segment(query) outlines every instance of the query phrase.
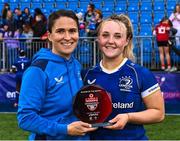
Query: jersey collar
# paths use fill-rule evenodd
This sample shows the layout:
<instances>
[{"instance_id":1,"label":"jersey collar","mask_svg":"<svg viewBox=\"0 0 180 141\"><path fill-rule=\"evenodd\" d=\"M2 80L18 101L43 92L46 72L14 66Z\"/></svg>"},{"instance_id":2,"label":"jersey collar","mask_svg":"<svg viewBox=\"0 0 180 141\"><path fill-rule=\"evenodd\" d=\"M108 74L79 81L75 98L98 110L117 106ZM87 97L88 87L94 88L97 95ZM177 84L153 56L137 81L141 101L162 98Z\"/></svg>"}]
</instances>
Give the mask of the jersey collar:
<instances>
[{"instance_id":1,"label":"jersey collar","mask_svg":"<svg viewBox=\"0 0 180 141\"><path fill-rule=\"evenodd\" d=\"M108 74L111 74L118 71L126 62L126 61L129 59L125 58L123 60L115 69L111 70L107 70L102 64L102 59L100 62L100 66L102 71Z\"/></svg>"}]
</instances>

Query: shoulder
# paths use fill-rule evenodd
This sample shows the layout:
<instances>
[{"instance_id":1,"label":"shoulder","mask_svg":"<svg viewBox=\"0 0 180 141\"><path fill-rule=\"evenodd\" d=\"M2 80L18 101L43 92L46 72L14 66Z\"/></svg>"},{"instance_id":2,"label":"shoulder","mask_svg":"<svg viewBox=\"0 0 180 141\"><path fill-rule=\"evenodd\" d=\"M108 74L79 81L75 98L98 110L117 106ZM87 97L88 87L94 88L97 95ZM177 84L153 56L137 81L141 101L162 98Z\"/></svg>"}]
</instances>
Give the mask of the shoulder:
<instances>
[{"instance_id":1,"label":"shoulder","mask_svg":"<svg viewBox=\"0 0 180 141\"><path fill-rule=\"evenodd\" d=\"M98 66L94 66L86 69L83 69L81 72L82 78L85 79L86 78L88 74L93 73L98 70Z\"/></svg>"},{"instance_id":2,"label":"shoulder","mask_svg":"<svg viewBox=\"0 0 180 141\"><path fill-rule=\"evenodd\" d=\"M149 69L148 69L133 62L129 60L128 60L126 64L127 68L131 69L132 70L138 75L146 74L149 73L147 74L151 73Z\"/></svg>"},{"instance_id":3,"label":"shoulder","mask_svg":"<svg viewBox=\"0 0 180 141\"><path fill-rule=\"evenodd\" d=\"M49 61L44 59L40 59L38 60L34 60L36 61L32 62L31 66L33 67L37 67L44 71L46 69L48 62Z\"/></svg>"}]
</instances>

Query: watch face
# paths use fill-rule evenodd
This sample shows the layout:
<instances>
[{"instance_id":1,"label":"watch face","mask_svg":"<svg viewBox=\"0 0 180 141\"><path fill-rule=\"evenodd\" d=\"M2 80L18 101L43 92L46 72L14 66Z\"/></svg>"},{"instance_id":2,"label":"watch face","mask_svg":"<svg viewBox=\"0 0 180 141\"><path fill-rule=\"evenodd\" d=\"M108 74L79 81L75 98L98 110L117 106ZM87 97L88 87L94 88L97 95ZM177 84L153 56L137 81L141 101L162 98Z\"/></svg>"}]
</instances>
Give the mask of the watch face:
<instances>
[{"instance_id":1,"label":"watch face","mask_svg":"<svg viewBox=\"0 0 180 141\"><path fill-rule=\"evenodd\" d=\"M103 123L110 114L112 111L112 103L110 94L104 89L97 85L88 85L81 88L81 89L77 94L74 100L73 105L73 110L76 116L82 121L93 124L98 123Z\"/></svg>"}]
</instances>

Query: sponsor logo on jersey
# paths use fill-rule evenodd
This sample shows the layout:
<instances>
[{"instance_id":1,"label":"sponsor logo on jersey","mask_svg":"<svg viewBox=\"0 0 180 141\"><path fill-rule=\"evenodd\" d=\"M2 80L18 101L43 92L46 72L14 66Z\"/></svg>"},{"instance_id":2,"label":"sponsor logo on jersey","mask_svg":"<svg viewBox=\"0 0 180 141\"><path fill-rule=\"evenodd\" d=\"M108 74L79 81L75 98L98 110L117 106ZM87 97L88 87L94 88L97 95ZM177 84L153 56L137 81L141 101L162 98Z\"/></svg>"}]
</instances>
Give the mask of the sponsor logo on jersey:
<instances>
[{"instance_id":1,"label":"sponsor logo on jersey","mask_svg":"<svg viewBox=\"0 0 180 141\"><path fill-rule=\"evenodd\" d=\"M87 80L87 83L91 85L92 84L96 82L96 79L95 79L91 81L89 80Z\"/></svg>"},{"instance_id":2,"label":"sponsor logo on jersey","mask_svg":"<svg viewBox=\"0 0 180 141\"><path fill-rule=\"evenodd\" d=\"M54 79L56 82L56 84L63 83L64 83L63 78L63 76L62 76L59 78L55 77Z\"/></svg>"},{"instance_id":3,"label":"sponsor logo on jersey","mask_svg":"<svg viewBox=\"0 0 180 141\"><path fill-rule=\"evenodd\" d=\"M133 80L129 77L131 76L126 76L119 79L119 86L121 91L129 91L130 92L131 91Z\"/></svg>"},{"instance_id":4,"label":"sponsor logo on jersey","mask_svg":"<svg viewBox=\"0 0 180 141\"><path fill-rule=\"evenodd\" d=\"M155 85L156 86L149 88L151 89L148 89L149 94L150 93L157 89L159 86L160 85Z\"/></svg>"},{"instance_id":5,"label":"sponsor logo on jersey","mask_svg":"<svg viewBox=\"0 0 180 141\"><path fill-rule=\"evenodd\" d=\"M117 103L112 103L113 108L118 109L118 108L121 109L132 109L134 106L134 102L127 103L123 103L119 102Z\"/></svg>"}]
</instances>

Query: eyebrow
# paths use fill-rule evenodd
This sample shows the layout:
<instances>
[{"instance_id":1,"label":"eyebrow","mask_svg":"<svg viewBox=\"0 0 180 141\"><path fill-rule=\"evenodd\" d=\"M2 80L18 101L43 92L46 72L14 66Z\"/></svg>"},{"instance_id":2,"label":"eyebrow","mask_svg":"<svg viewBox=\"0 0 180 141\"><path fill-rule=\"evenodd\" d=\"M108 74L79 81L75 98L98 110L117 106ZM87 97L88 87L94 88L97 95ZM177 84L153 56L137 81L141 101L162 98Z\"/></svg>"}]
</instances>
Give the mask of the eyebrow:
<instances>
[{"instance_id":1,"label":"eyebrow","mask_svg":"<svg viewBox=\"0 0 180 141\"><path fill-rule=\"evenodd\" d=\"M108 31L104 31L104 32L101 33L103 34L109 34L109 32ZM119 35L122 35L122 33L117 32L113 34Z\"/></svg>"},{"instance_id":2,"label":"eyebrow","mask_svg":"<svg viewBox=\"0 0 180 141\"><path fill-rule=\"evenodd\" d=\"M67 28L58 28L55 30L65 30ZM71 29L76 30L79 28L72 28L74 27L67 29L69 30L73 30Z\"/></svg>"}]
</instances>

